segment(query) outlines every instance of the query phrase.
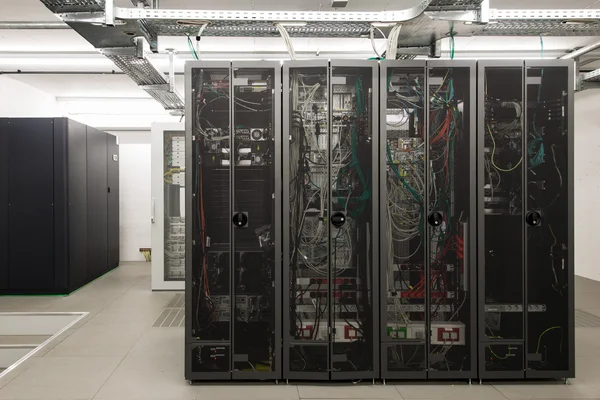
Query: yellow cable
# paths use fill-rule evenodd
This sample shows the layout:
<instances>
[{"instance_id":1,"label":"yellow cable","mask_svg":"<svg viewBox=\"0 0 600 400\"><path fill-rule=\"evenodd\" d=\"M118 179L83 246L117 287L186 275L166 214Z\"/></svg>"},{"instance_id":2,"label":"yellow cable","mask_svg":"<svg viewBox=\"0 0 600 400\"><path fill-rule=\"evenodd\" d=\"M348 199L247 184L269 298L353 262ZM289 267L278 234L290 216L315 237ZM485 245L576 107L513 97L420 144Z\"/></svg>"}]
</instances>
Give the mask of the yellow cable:
<instances>
[{"instance_id":1,"label":"yellow cable","mask_svg":"<svg viewBox=\"0 0 600 400\"><path fill-rule=\"evenodd\" d=\"M496 147L496 143L491 129L489 123L487 126L491 138L493 143L493 148L491 156L491 162L494 167L498 170L504 172L510 172L514 170L519 167L519 166L522 162L523 158L523 155L519 161L513 168L509 169L505 169L498 167L495 163L494 159Z\"/></svg>"},{"instance_id":2,"label":"yellow cable","mask_svg":"<svg viewBox=\"0 0 600 400\"><path fill-rule=\"evenodd\" d=\"M498 359L500 360L504 360L511 356L512 352L512 349L509 344L508 347L508 353L503 357L498 356L494 351L493 351L491 346L488 346L488 348L492 354L494 356Z\"/></svg>"},{"instance_id":3,"label":"yellow cable","mask_svg":"<svg viewBox=\"0 0 600 400\"><path fill-rule=\"evenodd\" d=\"M547 329L539 336L538 341L536 352L538 355L541 342L542 337L548 332L555 329L561 329L562 331L562 327L560 326L555 326ZM562 346L562 337L561 339L561 348Z\"/></svg>"}]
</instances>

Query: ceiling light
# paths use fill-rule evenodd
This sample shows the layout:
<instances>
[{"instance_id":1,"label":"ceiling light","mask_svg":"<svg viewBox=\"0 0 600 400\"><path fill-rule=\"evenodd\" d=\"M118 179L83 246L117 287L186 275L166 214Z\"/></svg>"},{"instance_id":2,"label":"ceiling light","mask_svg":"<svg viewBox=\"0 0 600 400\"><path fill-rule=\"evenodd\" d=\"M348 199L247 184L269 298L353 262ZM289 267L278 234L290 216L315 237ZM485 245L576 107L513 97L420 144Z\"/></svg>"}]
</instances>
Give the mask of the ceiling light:
<instances>
[{"instance_id":1,"label":"ceiling light","mask_svg":"<svg viewBox=\"0 0 600 400\"><path fill-rule=\"evenodd\" d=\"M279 22L280 25L286 27L305 27L307 24L307 22L303 22L299 21L298 22L292 21L293 22L287 21L289 22Z\"/></svg>"}]
</instances>

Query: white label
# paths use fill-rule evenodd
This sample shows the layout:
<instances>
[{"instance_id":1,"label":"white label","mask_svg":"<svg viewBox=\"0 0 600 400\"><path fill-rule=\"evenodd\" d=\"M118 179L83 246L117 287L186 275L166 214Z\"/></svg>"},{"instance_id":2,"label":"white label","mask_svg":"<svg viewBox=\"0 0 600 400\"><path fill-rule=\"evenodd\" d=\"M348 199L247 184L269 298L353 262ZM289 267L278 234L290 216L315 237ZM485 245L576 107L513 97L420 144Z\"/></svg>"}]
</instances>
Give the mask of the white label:
<instances>
[{"instance_id":1,"label":"white label","mask_svg":"<svg viewBox=\"0 0 600 400\"><path fill-rule=\"evenodd\" d=\"M331 84L336 85L346 85L346 77L344 76L332 76L331 79Z\"/></svg>"},{"instance_id":2,"label":"white label","mask_svg":"<svg viewBox=\"0 0 600 400\"><path fill-rule=\"evenodd\" d=\"M248 84L248 78L234 78L233 82L234 86L247 86Z\"/></svg>"}]
</instances>

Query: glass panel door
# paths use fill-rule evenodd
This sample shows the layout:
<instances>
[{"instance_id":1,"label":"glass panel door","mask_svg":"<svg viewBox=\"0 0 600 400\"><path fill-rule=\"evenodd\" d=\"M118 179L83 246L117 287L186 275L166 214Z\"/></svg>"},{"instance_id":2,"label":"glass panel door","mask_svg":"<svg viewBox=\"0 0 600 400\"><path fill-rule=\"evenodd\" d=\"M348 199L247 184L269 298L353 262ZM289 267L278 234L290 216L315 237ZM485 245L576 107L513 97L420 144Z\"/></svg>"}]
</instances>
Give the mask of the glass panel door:
<instances>
[{"instance_id":1,"label":"glass panel door","mask_svg":"<svg viewBox=\"0 0 600 400\"><path fill-rule=\"evenodd\" d=\"M193 68L192 73L192 108L193 112L192 133L194 140L192 144L192 241L192 287L187 289L192 291L192 337L199 341L224 342L222 346L197 347L202 370L217 371L229 370L229 363L222 360L229 357L230 323L231 319L230 278L230 174L230 85L229 68Z\"/></svg>"},{"instance_id":2,"label":"glass panel door","mask_svg":"<svg viewBox=\"0 0 600 400\"><path fill-rule=\"evenodd\" d=\"M429 348L429 371L470 371L474 337L471 333L471 322L474 318L471 312L471 267L469 261L469 228L476 215L472 215L472 170L475 166L471 162L473 144L471 126L471 119L475 117L471 112L472 90L471 83L472 67L434 67L429 69L428 84L429 91L428 118L428 180L429 196L427 218L429 270L424 278L425 285L429 288L427 304L429 325L431 334Z\"/></svg>"},{"instance_id":3,"label":"glass panel door","mask_svg":"<svg viewBox=\"0 0 600 400\"><path fill-rule=\"evenodd\" d=\"M273 67L255 68L237 68L234 64L233 73L233 131L230 158L233 171L233 206L231 223L234 227L233 236L233 285L234 289L233 372L268 373L276 370L276 348L281 345L275 341L277 324L280 320L276 313L275 285L280 283L275 281L275 242L280 236L276 230L275 199L275 171L276 159L275 136L279 134L274 119L280 117L276 112L275 95L280 76Z\"/></svg>"},{"instance_id":4,"label":"glass panel door","mask_svg":"<svg viewBox=\"0 0 600 400\"><path fill-rule=\"evenodd\" d=\"M287 155L284 159L283 168L287 169L287 178L284 183L285 200L290 205L286 212L286 241L284 261L288 272L284 279L289 290L284 292L289 307L284 312L285 325L284 343L295 342L284 348L288 362L287 369L293 373L312 373L315 378L329 375L329 272L327 207L329 186L328 164L329 160L329 117L328 68L323 66L297 68L292 66L287 71L287 106L284 112L284 119L288 125L284 137Z\"/></svg>"},{"instance_id":5,"label":"glass panel door","mask_svg":"<svg viewBox=\"0 0 600 400\"><path fill-rule=\"evenodd\" d=\"M181 281L185 279L185 131L165 131L163 138L164 159L163 163L164 217L164 281Z\"/></svg>"},{"instance_id":6,"label":"glass panel door","mask_svg":"<svg viewBox=\"0 0 600 400\"><path fill-rule=\"evenodd\" d=\"M377 164L373 158L373 73L377 71L370 67L331 66L331 105L328 158L329 162L329 202L330 270L328 284L330 299L330 318L332 330L332 375L338 372L374 371L374 341L379 339L374 335L375 314L373 284L373 250L373 169Z\"/></svg>"},{"instance_id":7,"label":"glass panel door","mask_svg":"<svg viewBox=\"0 0 600 400\"><path fill-rule=\"evenodd\" d=\"M574 289L568 286L572 267L569 263L569 255L573 250L569 238L569 205L569 158L571 154L569 146L569 81L574 77L568 67L530 67L527 68L527 111L526 176L527 204L524 218L526 223L527 297L528 308L527 315L527 368L531 370L569 371L571 345L569 320L572 304L569 299L569 291Z\"/></svg>"},{"instance_id":8,"label":"glass panel door","mask_svg":"<svg viewBox=\"0 0 600 400\"><path fill-rule=\"evenodd\" d=\"M482 143L479 156L483 158L479 184L484 186L479 192L482 207L481 222L483 245L481 258L483 274L480 297L483 301L484 318L480 330L481 340L487 342L486 353L482 359L484 371L523 372L523 338L524 323L523 210L523 154L524 138L523 131L525 111L523 97L523 62L516 62L511 66L484 66L482 81L484 117L480 125ZM488 342L502 342L515 339L519 344L492 344Z\"/></svg>"},{"instance_id":9,"label":"glass panel door","mask_svg":"<svg viewBox=\"0 0 600 400\"><path fill-rule=\"evenodd\" d=\"M425 181L425 69L421 67L388 67L385 79L385 109L381 110L385 119L381 122L385 132L385 142L380 150L383 164L381 183L383 196L380 202L381 239L385 247L381 249L384 268L381 272L384 277L382 288L382 317L383 341L395 343L387 347L383 366L390 372L426 371L426 279L424 235L426 190Z\"/></svg>"}]
</instances>

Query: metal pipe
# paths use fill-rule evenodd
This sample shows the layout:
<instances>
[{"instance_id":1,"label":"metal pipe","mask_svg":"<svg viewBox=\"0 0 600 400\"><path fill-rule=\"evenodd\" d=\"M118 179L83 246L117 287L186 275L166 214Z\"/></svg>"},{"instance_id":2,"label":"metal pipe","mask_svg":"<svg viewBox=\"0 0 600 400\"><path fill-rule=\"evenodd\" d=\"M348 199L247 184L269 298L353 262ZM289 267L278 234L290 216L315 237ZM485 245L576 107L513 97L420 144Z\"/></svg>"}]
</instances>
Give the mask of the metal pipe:
<instances>
[{"instance_id":1,"label":"metal pipe","mask_svg":"<svg viewBox=\"0 0 600 400\"><path fill-rule=\"evenodd\" d=\"M560 59L574 59L579 57L590 52L599 48L600 48L600 41L598 41L586 46L560 57Z\"/></svg>"},{"instance_id":2,"label":"metal pipe","mask_svg":"<svg viewBox=\"0 0 600 400\"><path fill-rule=\"evenodd\" d=\"M0 22L0 29L71 29L67 24L61 21L34 22L26 22L17 21L13 22Z\"/></svg>"}]
</instances>

